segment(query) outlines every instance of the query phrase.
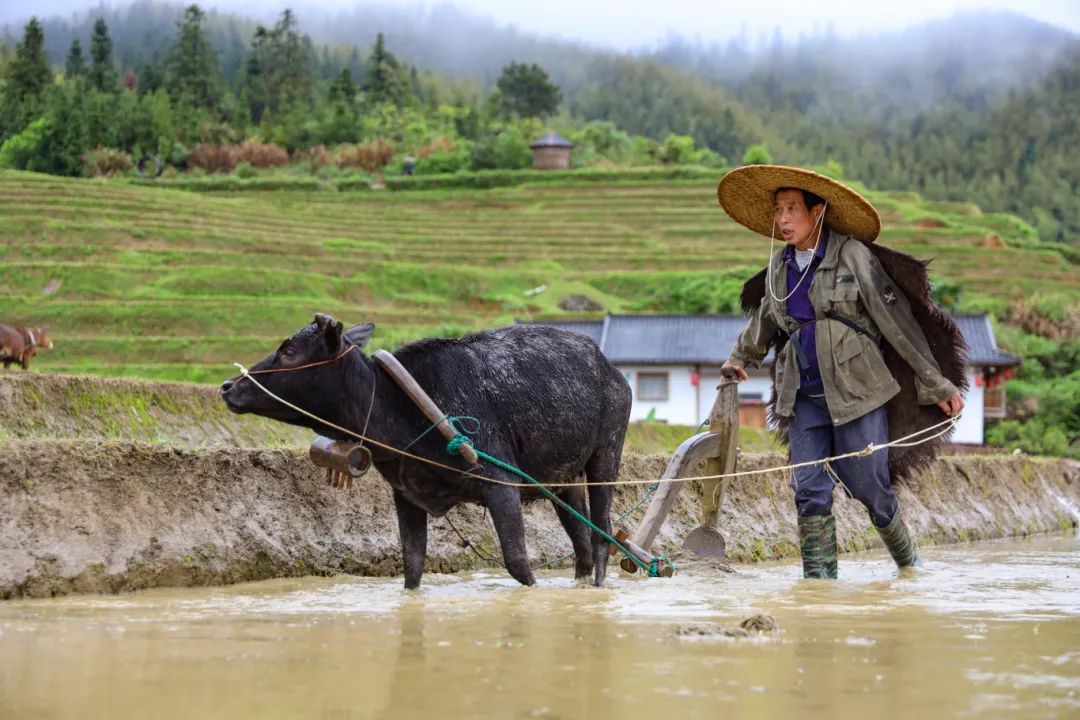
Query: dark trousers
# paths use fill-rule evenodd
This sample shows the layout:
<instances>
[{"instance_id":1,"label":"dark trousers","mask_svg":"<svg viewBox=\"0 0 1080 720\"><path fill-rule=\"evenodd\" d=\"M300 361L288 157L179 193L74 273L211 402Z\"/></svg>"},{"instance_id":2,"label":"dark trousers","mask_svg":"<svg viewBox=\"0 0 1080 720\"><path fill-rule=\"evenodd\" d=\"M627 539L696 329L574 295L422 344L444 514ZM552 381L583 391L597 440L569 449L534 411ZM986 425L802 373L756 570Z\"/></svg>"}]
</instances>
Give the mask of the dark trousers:
<instances>
[{"instance_id":1,"label":"dark trousers","mask_svg":"<svg viewBox=\"0 0 1080 720\"><path fill-rule=\"evenodd\" d=\"M881 444L888 441L888 423L886 409L882 406L850 422L835 427L832 423L824 396L816 397L799 391L789 427L789 443L791 462L799 463L865 449L870 443ZM880 528L887 527L898 511L898 502L891 485L888 467L888 450L884 449L867 456L833 461L830 465L851 496L866 506L873 524ZM795 469L792 482L799 517L831 515L833 489L836 483L823 464Z\"/></svg>"}]
</instances>

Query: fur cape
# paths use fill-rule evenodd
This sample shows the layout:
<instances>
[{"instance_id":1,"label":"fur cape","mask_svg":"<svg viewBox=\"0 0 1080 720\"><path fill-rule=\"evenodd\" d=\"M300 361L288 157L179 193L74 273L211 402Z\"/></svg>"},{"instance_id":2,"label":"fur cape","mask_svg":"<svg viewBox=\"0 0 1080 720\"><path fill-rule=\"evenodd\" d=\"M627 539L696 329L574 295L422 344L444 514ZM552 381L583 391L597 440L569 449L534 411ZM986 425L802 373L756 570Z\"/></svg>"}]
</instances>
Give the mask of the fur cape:
<instances>
[{"instance_id":1,"label":"fur cape","mask_svg":"<svg viewBox=\"0 0 1080 720\"><path fill-rule=\"evenodd\" d=\"M923 330L931 350L943 374L964 394L967 388L966 369L967 346L955 321L931 300L927 269L928 261L922 261L910 255L875 244L869 244L870 248L892 280L908 299L913 315ZM901 389L886 405L888 417L890 441L939 423L947 417L937 405L919 405L914 380L914 371L884 338L881 349L886 363ZM894 481L904 480L930 465L951 433L915 446L889 448L889 472ZM747 314L759 305L766 292L765 277L767 272L763 269L744 284L740 300ZM779 439L787 445L788 418L774 415L777 396L775 381L775 367L770 367L773 390L768 406L769 419L777 424ZM786 339L779 335L774 342L778 353Z\"/></svg>"}]
</instances>

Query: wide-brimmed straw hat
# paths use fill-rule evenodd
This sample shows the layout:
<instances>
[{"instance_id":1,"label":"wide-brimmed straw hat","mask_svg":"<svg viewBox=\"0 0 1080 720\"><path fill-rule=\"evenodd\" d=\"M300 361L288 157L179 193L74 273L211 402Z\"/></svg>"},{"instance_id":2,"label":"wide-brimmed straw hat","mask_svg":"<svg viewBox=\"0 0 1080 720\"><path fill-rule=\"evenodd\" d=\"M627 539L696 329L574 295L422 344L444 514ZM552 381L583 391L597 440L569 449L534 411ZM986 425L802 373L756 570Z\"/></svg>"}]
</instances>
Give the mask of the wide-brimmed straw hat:
<instances>
[{"instance_id":1,"label":"wide-brimmed straw hat","mask_svg":"<svg viewBox=\"0 0 1080 720\"><path fill-rule=\"evenodd\" d=\"M833 230L871 244L876 239L881 229L880 217L872 204L856 191L837 181L812 171L793 167L770 165L748 165L731 170L721 180L717 189L719 203L730 217L746 227L766 237L773 237L773 217L775 193L780 188L794 188L806 190L827 200L825 223Z\"/></svg>"}]
</instances>

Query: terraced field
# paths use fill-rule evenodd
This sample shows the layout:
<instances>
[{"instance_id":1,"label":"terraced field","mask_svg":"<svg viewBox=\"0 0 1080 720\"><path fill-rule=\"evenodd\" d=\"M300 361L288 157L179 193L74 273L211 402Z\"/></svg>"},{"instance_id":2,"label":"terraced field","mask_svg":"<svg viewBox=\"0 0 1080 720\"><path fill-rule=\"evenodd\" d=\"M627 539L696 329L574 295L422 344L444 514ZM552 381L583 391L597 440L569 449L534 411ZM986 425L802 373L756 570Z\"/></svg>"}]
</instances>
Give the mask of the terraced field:
<instances>
[{"instance_id":1,"label":"terraced field","mask_svg":"<svg viewBox=\"0 0 1080 720\"><path fill-rule=\"evenodd\" d=\"M78 180L0 171L0 320L25 324L50 324L57 348L36 358L34 369L212 382L232 374L231 362L252 363L320 311L348 322L375 321L379 326L372 344L390 348L416 337L460 332L524 318L567 316L558 303L571 294L586 295L613 312L665 309L640 304L657 287L695 277L746 277L764 264L769 244L728 220L716 205L713 183L692 181L645 184L534 185L485 191L369 192L287 192L211 195L103 181ZM935 257L931 275L957 281L984 305L1003 307L1015 299L1043 292L1076 292L1078 273L1056 249L1038 245L1031 230L1012 216L984 215L972 204L923 203L910 193L868 194L884 214L884 242L922 257Z\"/></svg>"}]
</instances>

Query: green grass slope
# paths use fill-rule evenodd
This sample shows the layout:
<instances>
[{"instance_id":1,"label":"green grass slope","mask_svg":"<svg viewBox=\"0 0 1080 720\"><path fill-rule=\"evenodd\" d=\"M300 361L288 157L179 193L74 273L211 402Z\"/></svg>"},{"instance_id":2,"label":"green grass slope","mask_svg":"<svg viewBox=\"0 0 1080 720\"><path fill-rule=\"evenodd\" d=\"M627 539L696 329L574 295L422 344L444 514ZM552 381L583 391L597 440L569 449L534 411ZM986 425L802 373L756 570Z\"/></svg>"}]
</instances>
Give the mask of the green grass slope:
<instances>
[{"instance_id":1,"label":"green grass slope","mask_svg":"<svg viewBox=\"0 0 1080 720\"><path fill-rule=\"evenodd\" d=\"M379 326L372 345L390 348L417 337L453 334L523 318L570 316L558 306L568 295L587 295L612 312L672 310L671 289L708 278L739 282L764 264L769 243L730 221L717 206L712 180L545 182L488 190L419 190L404 192L279 191L218 194L0 171L0 322L50 325L57 347L36 357L32 369L216 383L234 373L231 362L254 363L320 311L350 323L373 320ZM1039 244L1032 229L1012 216L985 215L971 204L926 203L909 193L867 193L883 214L885 244L932 259L931 276L960 282L974 305L1004 314L1011 303L1036 297L1075 296L1078 271L1058 248Z\"/></svg>"}]
</instances>

